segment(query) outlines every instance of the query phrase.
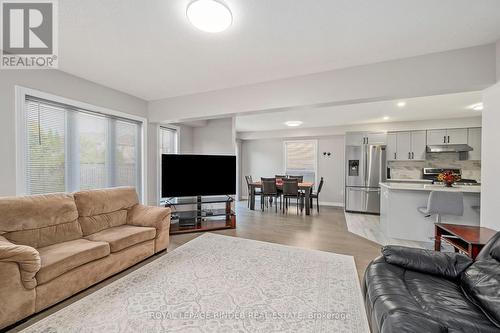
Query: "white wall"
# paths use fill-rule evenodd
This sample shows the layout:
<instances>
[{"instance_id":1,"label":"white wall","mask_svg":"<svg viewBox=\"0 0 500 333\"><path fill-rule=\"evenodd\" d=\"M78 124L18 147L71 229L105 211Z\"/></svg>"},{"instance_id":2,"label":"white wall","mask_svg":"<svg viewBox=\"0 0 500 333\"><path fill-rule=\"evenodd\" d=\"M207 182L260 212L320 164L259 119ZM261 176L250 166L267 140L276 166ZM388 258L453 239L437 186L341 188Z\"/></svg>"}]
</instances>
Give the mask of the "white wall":
<instances>
[{"instance_id":1,"label":"white wall","mask_svg":"<svg viewBox=\"0 0 500 333\"><path fill-rule=\"evenodd\" d=\"M246 112L260 112L264 110L281 110L301 106L320 106L349 104L381 100L387 100L469 91L477 91L487 88L496 82L496 48L495 44L481 46L432 54L349 68L233 88L149 102L149 115L152 121L177 121L215 116L230 115Z\"/></svg>"},{"instance_id":2,"label":"white wall","mask_svg":"<svg viewBox=\"0 0 500 333\"><path fill-rule=\"evenodd\" d=\"M499 40L496 44L496 74L497 82L500 82L500 42Z\"/></svg>"},{"instance_id":3,"label":"white wall","mask_svg":"<svg viewBox=\"0 0 500 333\"><path fill-rule=\"evenodd\" d=\"M1 135L0 146L0 155L2 159L0 174L0 196L16 195L16 162L15 139L15 86L17 85L38 90L59 96L83 102L98 106L145 117L147 116L147 102L143 100L94 83L56 70L3 70L0 74L0 131Z\"/></svg>"},{"instance_id":4,"label":"white wall","mask_svg":"<svg viewBox=\"0 0 500 333\"><path fill-rule=\"evenodd\" d=\"M318 183L321 176L326 180L320 196L320 202L331 204L339 205L343 204L344 184L344 136L325 136L327 137L309 138L318 140ZM248 195L244 177L246 175L250 175L256 180L262 177L273 177L284 172L284 165L283 142L287 138L275 139L250 140L242 142L242 195L246 197ZM323 156L323 152L330 152L333 154L329 157Z\"/></svg>"},{"instance_id":5,"label":"white wall","mask_svg":"<svg viewBox=\"0 0 500 333\"><path fill-rule=\"evenodd\" d=\"M500 201L500 179L499 175L500 165L500 151L499 147L500 139L500 132L499 128L500 122L500 82L484 91L483 100L485 107L483 111L482 148L482 176L481 211L481 226L488 227L496 230L500 230L500 216L498 212L498 208Z\"/></svg>"},{"instance_id":6,"label":"white wall","mask_svg":"<svg viewBox=\"0 0 500 333\"><path fill-rule=\"evenodd\" d=\"M199 154L235 154L235 143L233 135L233 122L232 118L219 119L209 120L206 126L202 127L196 127L192 129L193 134L192 141L193 144L192 153Z\"/></svg>"},{"instance_id":7,"label":"white wall","mask_svg":"<svg viewBox=\"0 0 500 333\"><path fill-rule=\"evenodd\" d=\"M188 126L180 125L179 142L180 149L179 153L184 154L188 154L193 153L193 128Z\"/></svg>"}]
</instances>

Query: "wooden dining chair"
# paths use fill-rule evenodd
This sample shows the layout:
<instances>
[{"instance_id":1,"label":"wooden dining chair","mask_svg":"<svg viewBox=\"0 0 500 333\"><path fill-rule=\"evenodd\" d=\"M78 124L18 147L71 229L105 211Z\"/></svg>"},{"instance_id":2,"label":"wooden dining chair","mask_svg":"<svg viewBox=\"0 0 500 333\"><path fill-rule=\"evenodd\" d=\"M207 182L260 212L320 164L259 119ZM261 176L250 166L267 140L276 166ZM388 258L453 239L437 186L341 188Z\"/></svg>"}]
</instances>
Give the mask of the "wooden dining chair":
<instances>
[{"instance_id":1,"label":"wooden dining chair","mask_svg":"<svg viewBox=\"0 0 500 333\"><path fill-rule=\"evenodd\" d=\"M299 183L297 179L283 179L282 202L283 200L283 213L288 210L289 202L291 198L296 198L297 214L299 214L299 200L300 202L300 211L302 212L302 206L303 195L299 190L298 183Z\"/></svg>"},{"instance_id":2,"label":"wooden dining chair","mask_svg":"<svg viewBox=\"0 0 500 333\"><path fill-rule=\"evenodd\" d=\"M260 195L261 195L261 208L263 212L265 210L264 209L266 198L272 199L273 198L276 200L275 205L276 213L277 211L277 205L278 199L280 196L277 189L276 183L276 179L274 178L261 178L261 181L262 187Z\"/></svg>"},{"instance_id":3,"label":"wooden dining chair","mask_svg":"<svg viewBox=\"0 0 500 333\"><path fill-rule=\"evenodd\" d=\"M299 175L293 176L295 175L289 175L288 178L291 179L297 179L298 183L303 183L303 179L304 177L303 175Z\"/></svg>"},{"instance_id":4,"label":"wooden dining chair","mask_svg":"<svg viewBox=\"0 0 500 333\"><path fill-rule=\"evenodd\" d=\"M287 179L287 175L275 175L276 180L280 180Z\"/></svg>"},{"instance_id":5,"label":"wooden dining chair","mask_svg":"<svg viewBox=\"0 0 500 333\"><path fill-rule=\"evenodd\" d=\"M250 175L246 175L245 178L247 186L248 200L247 206L250 207L250 203L251 187L251 183L253 183L252 176ZM256 188L255 190L254 188L255 194L256 195L260 195L260 189Z\"/></svg>"}]
</instances>

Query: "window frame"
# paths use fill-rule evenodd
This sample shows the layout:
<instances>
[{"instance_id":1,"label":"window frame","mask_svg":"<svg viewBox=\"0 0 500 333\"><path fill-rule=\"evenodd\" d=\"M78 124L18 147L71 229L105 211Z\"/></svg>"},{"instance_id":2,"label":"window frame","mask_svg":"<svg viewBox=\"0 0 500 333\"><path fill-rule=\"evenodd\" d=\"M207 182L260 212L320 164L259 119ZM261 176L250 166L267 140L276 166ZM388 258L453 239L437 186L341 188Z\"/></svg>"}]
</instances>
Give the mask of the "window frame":
<instances>
[{"instance_id":1,"label":"window frame","mask_svg":"<svg viewBox=\"0 0 500 333\"><path fill-rule=\"evenodd\" d=\"M157 192L157 204L160 205L162 197L161 194L162 188L161 190L162 184L162 161L160 149L161 141L160 143L161 137L161 132L162 128L175 131L176 132L175 153L173 154L180 154L180 133L181 129L180 126L169 124L159 123L157 127L157 133L156 137L157 143L157 149L155 150L157 155L157 169L156 167L157 175L157 179L158 179L156 192Z\"/></svg>"},{"instance_id":2,"label":"window frame","mask_svg":"<svg viewBox=\"0 0 500 333\"><path fill-rule=\"evenodd\" d=\"M147 138L147 118L123 112L97 106L87 103L62 97L37 90L15 85L15 113L16 111L15 124L16 137L15 141L16 161L16 195L27 195L27 190L26 185L25 172L27 165L26 157L27 141L27 133L25 125L26 116L26 97L31 96L37 98L43 99L57 103L69 105L73 107L104 115L127 119L140 123L140 133L141 145L139 146L141 151L141 195L140 199L141 203L147 202L147 160L146 156Z\"/></svg>"},{"instance_id":3,"label":"window frame","mask_svg":"<svg viewBox=\"0 0 500 333\"><path fill-rule=\"evenodd\" d=\"M303 140L284 140L283 143L283 174L287 174L287 149L286 147L288 143L298 143L296 142L305 143L313 143L314 147L314 171L315 175L314 180L314 184L317 185L318 183L318 140L314 139L305 139Z\"/></svg>"}]
</instances>

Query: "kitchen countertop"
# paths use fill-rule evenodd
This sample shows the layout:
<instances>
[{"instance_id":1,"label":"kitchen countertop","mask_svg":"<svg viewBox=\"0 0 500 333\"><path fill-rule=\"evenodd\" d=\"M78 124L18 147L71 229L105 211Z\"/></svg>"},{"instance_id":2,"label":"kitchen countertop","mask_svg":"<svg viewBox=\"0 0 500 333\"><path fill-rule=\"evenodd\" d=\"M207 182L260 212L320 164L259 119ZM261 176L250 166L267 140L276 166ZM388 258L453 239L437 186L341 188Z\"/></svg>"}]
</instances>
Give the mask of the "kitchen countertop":
<instances>
[{"instance_id":1,"label":"kitchen countertop","mask_svg":"<svg viewBox=\"0 0 500 333\"><path fill-rule=\"evenodd\" d=\"M433 181L429 179L397 179L391 178L386 181L388 183L394 182L395 183L425 183L432 184Z\"/></svg>"},{"instance_id":2,"label":"kitchen countertop","mask_svg":"<svg viewBox=\"0 0 500 333\"><path fill-rule=\"evenodd\" d=\"M469 193L481 193L481 186L479 185L472 186L454 185L452 188L443 186L445 185L429 184L416 183L394 182L382 182L379 186L393 190L398 190L421 191L447 191Z\"/></svg>"}]
</instances>

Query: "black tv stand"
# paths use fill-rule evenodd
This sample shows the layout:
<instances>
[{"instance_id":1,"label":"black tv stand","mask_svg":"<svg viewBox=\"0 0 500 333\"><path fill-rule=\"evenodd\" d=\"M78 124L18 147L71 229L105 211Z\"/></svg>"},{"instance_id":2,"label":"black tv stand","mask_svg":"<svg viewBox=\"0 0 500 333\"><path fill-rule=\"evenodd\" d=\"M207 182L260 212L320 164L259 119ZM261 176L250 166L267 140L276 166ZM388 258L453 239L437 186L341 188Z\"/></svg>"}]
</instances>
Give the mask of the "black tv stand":
<instances>
[{"instance_id":1,"label":"black tv stand","mask_svg":"<svg viewBox=\"0 0 500 333\"><path fill-rule=\"evenodd\" d=\"M170 230L170 234L176 234L226 229L232 229L236 228L236 218L235 213L232 207L234 202L233 198L229 196L197 196L195 197L187 197L171 198L162 200L163 206L172 208L172 214ZM207 205L217 205L221 208L208 208Z\"/></svg>"}]
</instances>

